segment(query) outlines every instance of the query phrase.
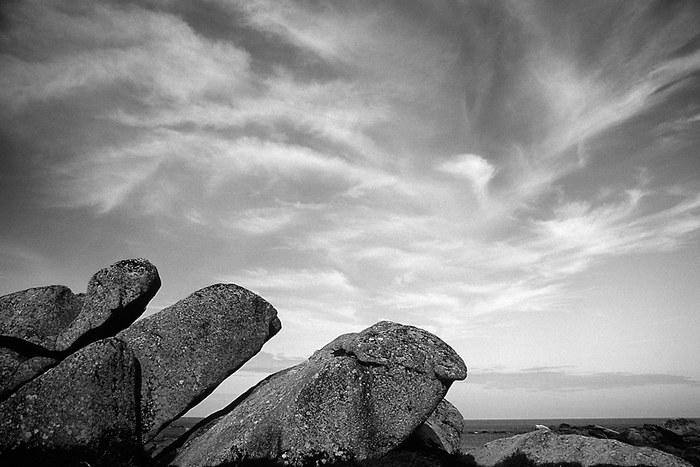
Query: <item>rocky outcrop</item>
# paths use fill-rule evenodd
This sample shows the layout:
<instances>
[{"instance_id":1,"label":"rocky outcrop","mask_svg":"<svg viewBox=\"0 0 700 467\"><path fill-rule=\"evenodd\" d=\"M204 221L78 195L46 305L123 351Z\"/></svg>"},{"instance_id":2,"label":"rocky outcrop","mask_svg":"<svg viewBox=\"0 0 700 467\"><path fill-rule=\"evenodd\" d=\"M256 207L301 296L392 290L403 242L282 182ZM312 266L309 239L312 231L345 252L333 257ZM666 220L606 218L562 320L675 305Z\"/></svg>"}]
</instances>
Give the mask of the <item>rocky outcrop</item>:
<instances>
[{"instance_id":1,"label":"rocky outcrop","mask_svg":"<svg viewBox=\"0 0 700 467\"><path fill-rule=\"evenodd\" d=\"M259 351L263 344L282 328L276 310L266 301L252 292L233 284L217 284L200 290L171 306L134 324L118 335L133 351L140 363L141 371L141 429L144 442L151 439L166 425L198 403L216 388L219 384Z\"/></svg>"},{"instance_id":2,"label":"rocky outcrop","mask_svg":"<svg viewBox=\"0 0 700 467\"><path fill-rule=\"evenodd\" d=\"M137 384L137 362L127 346L115 339L107 339L88 346L73 354L58 365L25 385L0 405L0 465L44 465L48 460L54 465L69 461L99 462L103 465L130 457L141 447L138 437Z\"/></svg>"},{"instance_id":3,"label":"rocky outcrop","mask_svg":"<svg viewBox=\"0 0 700 467\"><path fill-rule=\"evenodd\" d=\"M463 430L464 418L457 408L448 401L443 399L438 405L435 410L426 421L416 429L412 435L412 443L418 443L430 449L438 449L451 454L457 451L460 447Z\"/></svg>"},{"instance_id":4,"label":"rocky outcrop","mask_svg":"<svg viewBox=\"0 0 700 467\"><path fill-rule=\"evenodd\" d=\"M433 413L453 381L465 379L467 370L461 358L446 344L434 335L417 328L390 322L381 322L359 333L342 335L315 353L308 361L270 376L199 427L178 443L179 447L164 456L175 466L216 466L248 459L266 459L292 465L300 465L315 460L326 462L345 459L361 460L379 457L400 444Z\"/></svg>"},{"instance_id":5,"label":"rocky outcrop","mask_svg":"<svg viewBox=\"0 0 700 467\"><path fill-rule=\"evenodd\" d=\"M78 349L103 338L112 336L129 325L143 313L147 304L161 285L157 269L145 259L131 259L120 261L96 273L89 281L86 294L75 294L66 286L50 286L29 289L0 297L0 400L7 397L23 384L39 375Z\"/></svg>"},{"instance_id":6,"label":"rocky outcrop","mask_svg":"<svg viewBox=\"0 0 700 467\"><path fill-rule=\"evenodd\" d=\"M636 446L649 446L677 456L689 461L692 465L700 467L700 427L695 421L681 418L669 420L662 424L645 424L641 426L625 428L619 431L597 425L575 426L564 424L560 425L557 432L561 434L577 434L605 439L615 439Z\"/></svg>"},{"instance_id":7,"label":"rocky outcrop","mask_svg":"<svg viewBox=\"0 0 700 467\"><path fill-rule=\"evenodd\" d=\"M0 465L41 465L57 467L80 464L119 467L172 460L175 465L211 466L247 460L298 465L338 461L383 462L388 453L394 463L409 459L450 463L460 442L462 415L443 398L453 381L466 378L466 365L450 346L422 329L383 321L359 333L342 335L318 351L304 363L272 375L188 433L157 459L149 458L156 434L212 392L219 384L259 351L265 342L282 328L275 309L261 297L235 284L217 284L205 288L147 318L135 322L160 285L157 269L145 259L120 261L92 276L86 294L74 294L64 285L35 288L0 297Z\"/></svg>"},{"instance_id":8,"label":"rocky outcrop","mask_svg":"<svg viewBox=\"0 0 700 467\"><path fill-rule=\"evenodd\" d=\"M493 441L474 451L470 452L480 467L490 467L513 455L522 454L537 464L554 463L578 463L584 467L594 466L599 464L621 466L690 467L689 463L682 459L659 450L647 447L635 447L616 440L594 438L575 434L561 435L545 430L540 430Z\"/></svg>"},{"instance_id":9,"label":"rocky outcrop","mask_svg":"<svg viewBox=\"0 0 700 467\"><path fill-rule=\"evenodd\" d=\"M619 432L613 429L598 425L575 426L565 423L561 423L556 431L560 434L574 434L593 437L603 439L616 439L620 434Z\"/></svg>"},{"instance_id":10,"label":"rocky outcrop","mask_svg":"<svg viewBox=\"0 0 700 467\"><path fill-rule=\"evenodd\" d=\"M616 439L637 446L650 446L683 458L695 466L700 466L700 426L695 421L681 418L667 421L661 425L651 424L646 424L641 427L629 428L620 432Z\"/></svg>"}]
</instances>

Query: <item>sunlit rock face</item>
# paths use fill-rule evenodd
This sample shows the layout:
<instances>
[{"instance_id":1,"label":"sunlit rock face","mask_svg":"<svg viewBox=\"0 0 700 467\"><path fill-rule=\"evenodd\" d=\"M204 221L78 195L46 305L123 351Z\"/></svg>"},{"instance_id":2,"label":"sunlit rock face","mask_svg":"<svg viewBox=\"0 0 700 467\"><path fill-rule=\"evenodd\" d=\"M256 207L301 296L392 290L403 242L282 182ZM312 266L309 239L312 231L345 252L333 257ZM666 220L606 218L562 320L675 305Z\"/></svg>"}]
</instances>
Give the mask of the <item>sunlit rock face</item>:
<instances>
[{"instance_id":1,"label":"sunlit rock face","mask_svg":"<svg viewBox=\"0 0 700 467\"><path fill-rule=\"evenodd\" d=\"M172 465L185 466L214 466L249 459L267 459L294 465L300 465L323 458L326 462L346 459L361 460L379 457L400 444L433 413L453 381L464 379L467 373L465 364L452 348L435 336L421 329L390 322L381 322L359 333L342 335L315 353L304 363L277 373L264 380L190 435L177 452L169 454Z\"/></svg>"}]
</instances>

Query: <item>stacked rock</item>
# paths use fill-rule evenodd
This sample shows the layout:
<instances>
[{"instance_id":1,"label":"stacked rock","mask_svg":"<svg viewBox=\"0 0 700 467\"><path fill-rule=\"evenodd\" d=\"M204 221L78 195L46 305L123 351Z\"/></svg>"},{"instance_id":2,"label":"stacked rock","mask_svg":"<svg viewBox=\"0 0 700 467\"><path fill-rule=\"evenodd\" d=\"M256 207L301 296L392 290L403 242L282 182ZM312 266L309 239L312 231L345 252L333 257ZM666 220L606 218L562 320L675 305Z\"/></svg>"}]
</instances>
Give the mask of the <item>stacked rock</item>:
<instances>
[{"instance_id":1,"label":"stacked rock","mask_svg":"<svg viewBox=\"0 0 700 467\"><path fill-rule=\"evenodd\" d=\"M276 310L259 296L234 284L217 284L198 291L181 301L134 324L161 285L157 269L145 259L121 260L90 278L86 294L74 294L64 285L34 288L0 297L0 465L74 464L78 461L108 465L136 464L145 457L143 446L168 423L179 417L209 394L227 377L258 352L264 343L281 329Z\"/></svg>"}]
</instances>

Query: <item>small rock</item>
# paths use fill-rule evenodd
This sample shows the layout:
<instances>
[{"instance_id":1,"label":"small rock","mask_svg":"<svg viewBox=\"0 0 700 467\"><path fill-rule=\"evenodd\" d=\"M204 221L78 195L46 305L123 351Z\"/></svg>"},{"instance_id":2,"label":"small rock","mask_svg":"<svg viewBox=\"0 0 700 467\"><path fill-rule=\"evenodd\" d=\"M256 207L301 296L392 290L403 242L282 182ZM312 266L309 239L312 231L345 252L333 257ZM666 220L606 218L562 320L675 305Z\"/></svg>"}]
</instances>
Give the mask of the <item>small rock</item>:
<instances>
[{"instance_id":1,"label":"small rock","mask_svg":"<svg viewBox=\"0 0 700 467\"><path fill-rule=\"evenodd\" d=\"M451 454L457 451L460 447L463 430L464 418L457 408L444 398L438 405L435 410L426 421L416 429L412 435L413 440L420 443L429 448L441 450Z\"/></svg>"}]
</instances>

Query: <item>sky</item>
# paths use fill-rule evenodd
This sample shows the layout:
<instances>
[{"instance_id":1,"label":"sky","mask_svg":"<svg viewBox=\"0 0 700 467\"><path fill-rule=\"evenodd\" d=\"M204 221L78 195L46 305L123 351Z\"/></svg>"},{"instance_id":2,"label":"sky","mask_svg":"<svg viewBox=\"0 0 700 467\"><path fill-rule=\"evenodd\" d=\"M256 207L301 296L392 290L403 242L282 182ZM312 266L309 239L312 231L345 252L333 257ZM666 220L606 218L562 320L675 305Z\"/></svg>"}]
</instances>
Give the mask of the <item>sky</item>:
<instances>
[{"instance_id":1,"label":"sky","mask_svg":"<svg viewBox=\"0 0 700 467\"><path fill-rule=\"evenodd\" d=\"M387 320L418 326L438 335L461 355L470 370L467 380L454 383L447 396L467 418L700 417L700 29L700 3L692 1L388 1L188 0L72 1L11 0L0 3L0 294L42 285L64 284L81 293L93 273L121 258L145 257L157 266L164 284L147 309L149 315L208 285L233 281L261 295L277 308L284 328L245 366L189 414L204 417L272 372L296 364L339 335Z\"/></svg>"}]
</instances>

